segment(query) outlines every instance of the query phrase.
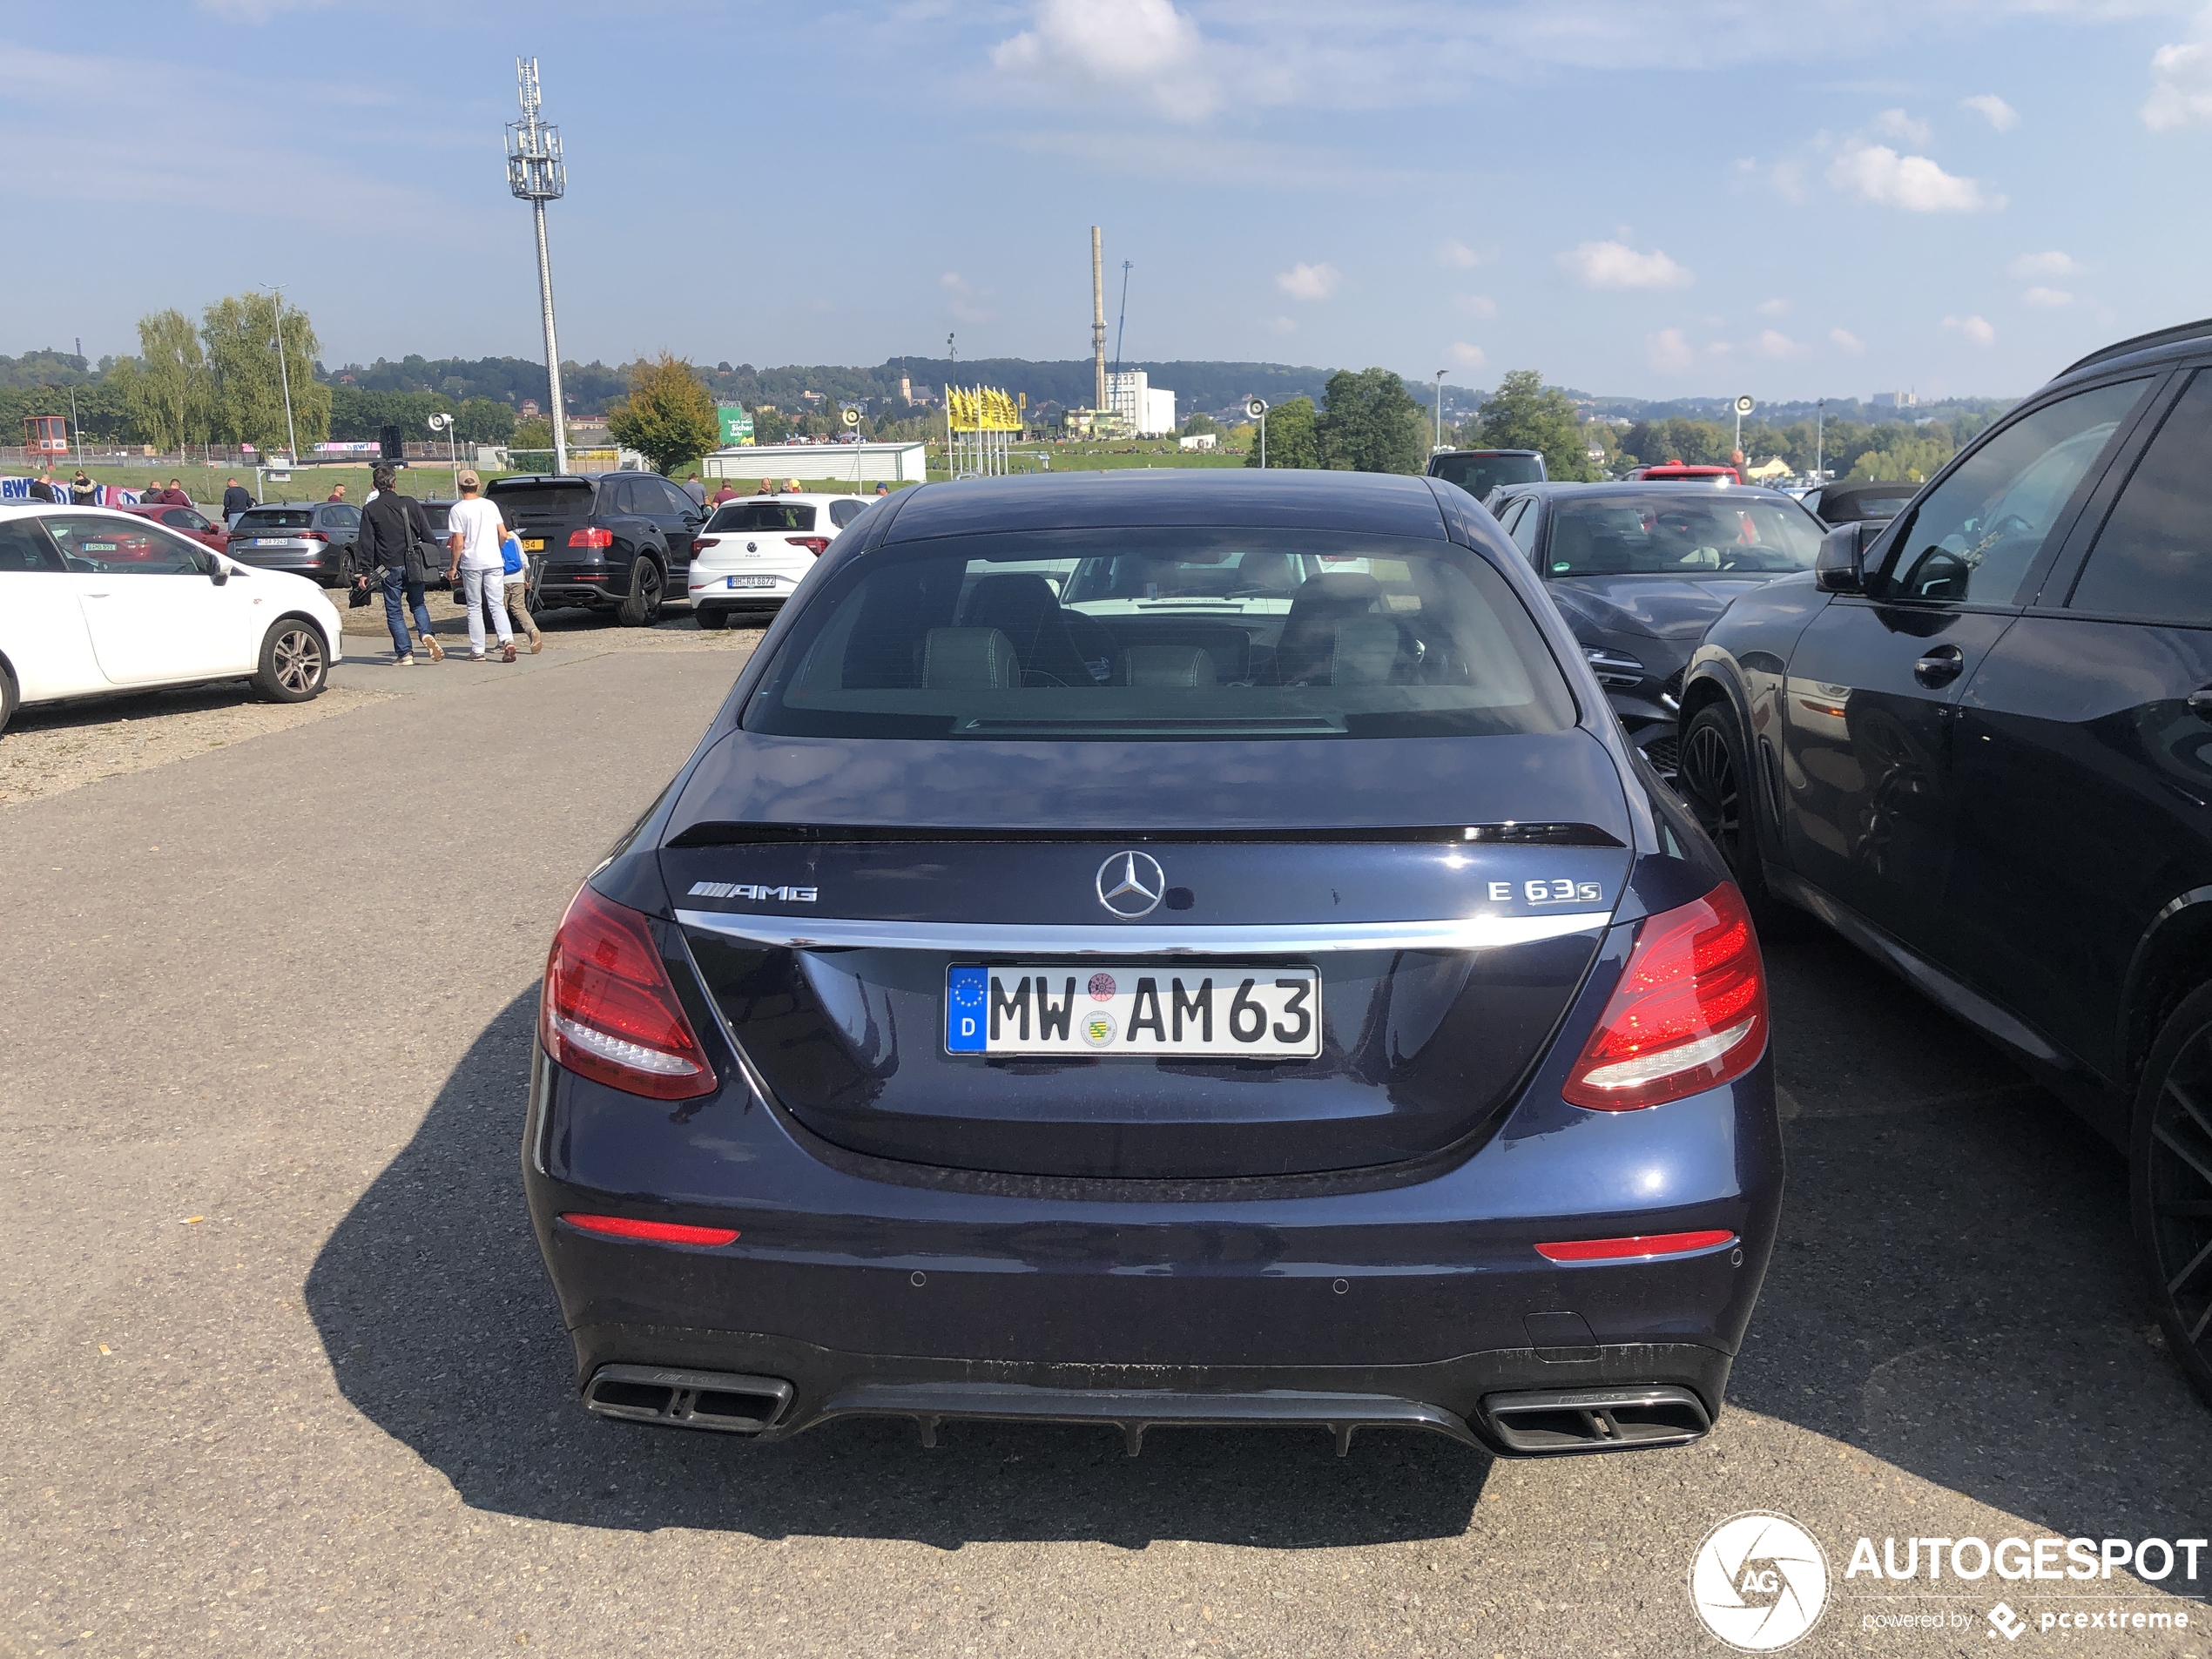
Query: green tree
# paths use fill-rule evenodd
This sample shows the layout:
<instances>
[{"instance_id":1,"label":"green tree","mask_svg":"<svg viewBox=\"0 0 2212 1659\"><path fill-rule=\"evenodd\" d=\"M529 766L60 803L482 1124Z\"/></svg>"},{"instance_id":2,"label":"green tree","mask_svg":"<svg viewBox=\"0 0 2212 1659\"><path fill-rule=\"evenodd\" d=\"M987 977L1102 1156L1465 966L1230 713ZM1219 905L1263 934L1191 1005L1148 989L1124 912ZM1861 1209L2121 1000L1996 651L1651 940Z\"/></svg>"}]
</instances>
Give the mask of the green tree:
<instances>
[{"instance_id":1,"label":"green tree","mask_svg":"<svg viewBox=\"0 0 2212 1659\"><path fill-rule=\"evenodd\" d=\"M133 427L145 442L165 453L179 450L192 438L206 436L212 400L209 366L192 324L182 313L172 308L142 316L138 324L141 351L138 365L124 374L125 403Z\"/></svg>"},{"instance_id":2,"label":"green tree","mask_svg":"<svg viewBox=\"0 0 2212 1659\"><path fill-rule=\"evenodd\" d=\"M1339 371L1330 377L1325 388L1325 409L1318 422L1321 464L1332 469L1387 473L1419 473L1426 463L1427 448L1425 415L1396 373L1372 367L1361 372Z\"/></svg>"},{"instance_id":3,"label":"green tree","mask_svg":"<svg viewBox=\"0 0 2212 1659\"><path fill-rule=\"evenodd\" d=\"M1195 413L1186 421L1181 430L1180 436L1192 436L1212 435L1218 439L1226 437L1224 428L1211 415L1203 413Z\"/></svg>"},{"instance_id":4,"label":"green tree","mask_svg":"<svg viewBox=\"0 0 2212 1659\"><path fill-rule=\"evenodd\" d=\"M1543 455L1548 475L1562 481L1590 481L1597 474L1587 454L1590 436L1582 430L1580 415L1572 400L1558 388L1546 388L1537 370L1508 371L1494 397L1481 407L1480 414L1485 448L1534 449Z\"/></svg>"},{"instance_id":5,"label":"green tree","mask_svg":"<svg viewBox=\"0 0 2212 1659\"><path fill-rule=\"evenodd\" d=\"M1917 483L1924 482L1947 462L1954 450L1943 427L1928 428L1928 435L1898 436L1857 456L1847 475L1864 480L1903 480Z\"/></svg>"},{"instance_id":6,"label":"green tree","mask_svg":"<svg viewBox=\"0 0 2212 1659\"><path fill-rule=\"evenodd\" d=\"M692 464L719 444L719 430L714 398L688 362L664 351L655 361L632 366L629 392L608 408L610 433L617 443L638 451L664 476L673 476L680 469Z\"/></svg>"},{"instance_id":7,"label":"green tree","mask_svg":"<svg viewBox=\"0 0 2212 1659\"><path fill-rule=\"evenodd\" d=\"M781 442L792 430L792 421L772 405L760 405L753 408L756 445L769 445ZM930 424L925 421L920 436L931 435Z\"/></svg>"},{"instance_id":8,"label":"green tree","mask_svg":"<svg viewBox=\"0 0 2212 1659\"><path fill-rule=\"evenodd\" d=\"M1271 468L1317 469L1322 465L1318 439L1316 408L1311 398L1299 395L1270 410L1264 421L1265 464ZM1249 467L1259 467L1262 460L1262 446L1257 428L1244 463Z\"/></svg>"},{"instance_id":9,"label":"green tree","mask_svg":"<svg viewBox=\"0 0 2212 1659\"><path fill-rule=\"evenodd\" d=\"M455 434L462 442L505 444L511 437L518 424L515 409L502 400L482 397L472 397L462 400L456 413Z\"/></svg>"},{"instance_id":10,"label":"green tree","mask_svg":"<svg viewBox=\"0 0 2212 1659\"><path fill-rule=\"evenodd\" d=\"M294 436L302 449L324 440L330 430L331 388L314 380L312 368L321 347L305 311L284 306L280 324L278 301L269 294L248 293L226 297L205 307L201 332L213 381L213 423L216 433L228 441L249 443L264 451L289 449ZM287 415L287 388L291 415Z\"/></svg>"},{"instance_id":11,"label":"green tree","mask_svg":"<svg viewBox=\"0 0 2212 1659\"><path fill-rule=\"evenodd\" d=\"M550 451L554 446L550 421L543 415L523 418L516 423L508 442L510 448L526 451Z\"/></svg>"}]
</instances>

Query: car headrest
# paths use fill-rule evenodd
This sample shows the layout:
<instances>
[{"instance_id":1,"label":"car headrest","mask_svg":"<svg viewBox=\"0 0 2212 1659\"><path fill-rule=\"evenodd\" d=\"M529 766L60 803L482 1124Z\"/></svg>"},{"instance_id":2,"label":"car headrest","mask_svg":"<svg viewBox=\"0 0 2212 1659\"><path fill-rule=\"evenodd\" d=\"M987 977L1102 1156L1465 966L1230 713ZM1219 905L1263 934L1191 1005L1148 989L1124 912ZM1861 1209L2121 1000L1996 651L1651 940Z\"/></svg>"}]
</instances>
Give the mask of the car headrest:
<instances>
[{"instance_id":1,"label":"car headrest","mask_svg":"<svg viewBox=\"0 0 2212 1659\"><path fill-rule=\"evenodd\" d=\"M1011 689L1019 684L1020 671L1011 640L999 629L981 627L930 628L925 637L922 670L923 690L973 689Z\"/></svg>"},{"instance_id":2,"label":"car headrest","mask_svg":"<svg viewBox=\"0 0 2212 1659\"><path fill-rule=\"evenodd\" d=\"M1401 645L1397 623L1385 615L1349 617L1337 624L1330 676L1332 685L1388 684Z\"/></svg>"},{"instance_id":3,"label":"car headrest","mask_svg":"<svg viewBox=\"0 0 2212 1659\"><path fill-rule=\"evenodd\" d=\"M1203 649L1193 646L1157 644L1133 645L1127 651L1128 683L1133 686L1211 687L1218 684L1218 672L1212 656Z\"/></svg>"}]
</instances>

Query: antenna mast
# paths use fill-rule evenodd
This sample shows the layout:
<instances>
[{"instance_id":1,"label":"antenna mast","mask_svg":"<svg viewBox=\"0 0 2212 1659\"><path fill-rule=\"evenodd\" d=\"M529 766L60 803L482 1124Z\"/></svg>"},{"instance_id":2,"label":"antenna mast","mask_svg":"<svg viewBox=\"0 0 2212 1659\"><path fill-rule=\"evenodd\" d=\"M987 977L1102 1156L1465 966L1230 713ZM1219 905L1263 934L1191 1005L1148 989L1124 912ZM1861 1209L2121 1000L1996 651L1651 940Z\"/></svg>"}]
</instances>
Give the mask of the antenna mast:
<instances>
[{"instance_id":1,"label":"antenna mast","mask_svg":"<svg viewBox=\"0 0 2212 1659\"><path fill-rule=\"evenodd\" d=\"M541 93L536 58L516 58L522 119L506 126L507 167L511 194L533 205L556 473L569 471L563 404L546 227L545 203L563 198L565 189L565 165L557 127L541 121Z\"/></svg>"}]
</instances>

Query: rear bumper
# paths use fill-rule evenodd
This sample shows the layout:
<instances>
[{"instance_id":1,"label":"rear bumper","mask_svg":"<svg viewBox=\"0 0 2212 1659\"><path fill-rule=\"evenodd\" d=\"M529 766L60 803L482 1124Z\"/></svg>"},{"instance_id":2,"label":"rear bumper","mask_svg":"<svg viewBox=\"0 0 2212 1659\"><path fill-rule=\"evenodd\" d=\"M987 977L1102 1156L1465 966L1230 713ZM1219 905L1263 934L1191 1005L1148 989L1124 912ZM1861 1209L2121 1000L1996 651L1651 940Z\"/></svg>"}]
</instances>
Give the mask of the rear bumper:
<instances>
[{"instance_id":1,"label":"rear bumper","mask_svg":"<svg viewBox=\"0 0 2212 1659\"><path fill-rule=\"evenodd\" d=\"M341 546L307 550L247 549L239 550L234 543L226 556L247 567L298 575L321 583L335 583L341 576L347 549Z\"/></svg>"}]
</instances>

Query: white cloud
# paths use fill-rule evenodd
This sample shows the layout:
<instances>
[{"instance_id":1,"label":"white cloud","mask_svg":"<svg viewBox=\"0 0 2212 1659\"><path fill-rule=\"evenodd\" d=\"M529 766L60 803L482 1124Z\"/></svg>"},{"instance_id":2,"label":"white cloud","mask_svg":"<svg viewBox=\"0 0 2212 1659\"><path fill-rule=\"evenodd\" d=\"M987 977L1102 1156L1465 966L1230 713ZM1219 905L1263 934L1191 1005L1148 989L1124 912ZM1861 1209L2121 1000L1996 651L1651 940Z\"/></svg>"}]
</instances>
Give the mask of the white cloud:
<instances>
[{"instance_id":1,"label":"white cloud","mask_svg":"<svg viewBox=\"0 0 2212 1659\"><path fill-rule=\"evenodd\" d=\"M1467 369L1480 369L1487 363L1487 354L1479 347L1463 341L1453 343L1449 354L1455 366Z\"/></svg>"},{"instance_id":2,"label":"white cloud","mask_svg":"<svg viewBox=\"0 0 2212 1659\"><path fill-rule=\"evenodd\" d=\"M1979 315L1969 315L1962 319L1955 316L1945 316L1941 325L1945 329L1957 331L1975 344L1986 347L1993 342L1995 331L1991 324Z\"/></svg>"},{"instance_id":3,"label":"white cloud","mask_svg":"<svg viewBox=\"0 0 2212 1659\"><path fill-rule=\"evenodd\" d=\"M2005 197L1986 193L1976 180L1947 173L1932 158L1901 154L1885 145L1869 145L1854 140L1844 148L1827 171L1829 183L1870 203L1918 212L1994 211L2005 206Z\"/></svg>"},{"instance_id":4,"label":"white cloud","mask_svg":"<svg viewBox=\"0 0 2212 1659\"><path fill-rule=\"evenodd\" d=\"M980 295L971 284L957 272L946 272L939 280L941 287L948 297L948 309L952 316L961 322L978 323L991 320L995 314L994 311L977 303L978 298L992 298L991 291L986 290Z\"/></svg>"},{"instance_id":5,"label":"white cloud","mask_svg":"<svg viewBox=\"0 0 2212 1659\"><path fill-rule=\"evenodd\" d=\"M1892 108L1882 111L1876 120L1876 128L1885 136L1915 145L1926 145L1933 136L1932 128L1926 122L1910 117L1903 108Z\"/></svg>"},{"instance_id":6,"label":"white cloud","mask_svg":"<svg viewBox=\"0 0 2212 1659\"><path fill-rule=\"evenodd\" d=\"M1647 336L1644 343L1646 360L1651 368L1662 373L1677 374L1692 368L1696 360L1694 352L1686 341L1683 331L1678 328L1667 328Z\"/></svg>"},{"instance_id":7,"label":"white cloud","mask_svg":"<svg viewBox=\"0 0 2212 1659\"><path fill-rule=\"evenodd\" d=\"M2212 120L2212 44L2205 38L2212 30L2212 17L2199 15L2195 40L2160 45L2154 52L2151 63L2151 91L2138 113L2146 125L2155 131L2167 131Z\"/></svg>"},{"instance_id":8,"label":"white cloud","mask_svg":"<svg viewBox=\"0 0 2212 1659\"><path fill-rule=\"evenodd\" d=\"M1793 308L1792 302L1784 298L1776 297L1764 301L1757 307L1761 315L1777 318L1788 314Z\"/></svg>"},{"instance_id":9,"label":"white cloud","mask_svg":"<svg viewBox=\"0 0 2212 1659\"><path fill-rule=\"evenodd\" d=\"M1795 161L1784 160L1775 165L1770 171L1769 182L1775 193L1789 204L1799 204L1805 200L1807 195L1802 166Z\"/></svg>"},{"instance_id":10,"label":"white cloud","mask_svg":"<svg viewBox=\"0 0 2212 1659\"><path fill-rule=\"evenodd\" d=\"M1961 99L1958 107L1981 115L1993 130L2000 133L2009 132L2018 125L2020 118L2016 111L2002 98L1993 94L1980 94Z\"/></svg>"},{"instance_id":11,"label":"white cloud","mask_svg":"<svg viewBox=\"0 0 2212 1659\"><path fill-rule=\"evenodd\" d=\"M1778 361L1791 359L1801 354L1803 348L1794 341L1776 330L1769 329L1762 332L1754 345L1761 355Z\"/></svg>"},{"instance_id":12,"label":"white cloud","mask_svg":"<svg viewBox=\"0 0 2212 1659\"><path fill-rule=\"evenodd\" d=\"M1484 263L1486 257L1456 240L1447 240L1440 246L1437 254L1438 264L1457 269L1472 269Z\"/></svg>"},{"instance_id":13,"label":"white cloud","mask_svg":"<svg viewBox=\"0 0 2212 1659\"><path fill-rule=\"evenodd\" d=\"M1494 300L1486 296L1474 293L1466 293L1455 297L1453 303L1456 308L1470 315L1487 320L1494 318L1498 314L1498 307Z\"/></svg>"},{"instance_id":14,"label":"white cloud","mask_svg":"<svg viewBox=\"0 0 2212 1659\"><path fill-rule=\"evenodd\" d=\"M1716 355L1731 355L1734 348L1730 342L1723 341L1716 341L1709 343L1706 348L1708 353Z\"/></svg>"},{"instance_id":15,"label":"white cloud","mask_svg":"<svg viewBox=\"0 0 2212 1659\"><path fill-rule=\"evenodd\" d=\"M2071 304L2074 297L2071 292L2037 285L2027 289L2020 296L2022 305L2038 308L2061 308Z\"/></svg>"},{"instance_id":16,"label":"white cloud","mask_svg":"<svg viewBox=\"0 0 2212 1659\"><path fill-rule=\"evenodd\" d=\"M1171 121L1199 121L1212 114L1223 102L1218 80L1209 65L1207 45L1196 24L1168 0L1037 0L1031 27L1000 43L991 52L992 65L1041 99L1104 94L1140 98Z\"/></svg>"},{"instance_id":17,"label":"white cloud","mask_svg":"<svg viewBox=\"0 0 2212 1659\"><path fill-rule=\"evenodd\" d=\"M1558 264L1590 288L1654 290L1687 286L1694 280L1692 274L1661 251L1641 253L1618 240L1589 241L1557 255Z\"/></svg>"},{"instance_id":18,"label":"white cloud","mask_svg":"<svg viewBox=\"0 0 2212 1659\"><path fill-rule=\"evenodd\" d=\"M1298 325L1294 320L1285 315L1278 315L1271 318L1260 320L1260 326L1270 332L1280 334L1288 334L1297 332Z\"/></svg>"},{"instance_id":19,"label":"white cloud","mask_svg":"<svg viewBox=\"0 0 2212 1659\"><path fill-rule=\"evenodd\" d=\"M2053 250L2040 253L2024 254L2013 260L2006 267L2007 274L2017 280L2070 277L2080 273L2084 267L2069 255L2060 251Z\"/></svg>"},{"instance_id":20,"label":"white cloud","mask_svg":"<svg viewBox=\"0 0 2212 1659\"><path fill-rule=\"evenodd\" d=\"M1333 296L1341 287L1342 275L1335 267L1325 262L1311 265L1298 262L1290 271L1277 275L1276 281L1278 287L1293 299L1305 301L1324 300Z\"/></svg>"},{"instance_id":21,"label":"white cloud","mask_svg":"<svg viewBox=\"0 0 2212 1659\"><path fill-rule=\"evenodd\" d=\"M1854 355L1864 354L1866 348L1864 342L1848 331L1837 327L1830 331L1828 336L1830 342L1839 349Z\"/></svg>"}]
</instances>

